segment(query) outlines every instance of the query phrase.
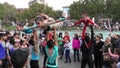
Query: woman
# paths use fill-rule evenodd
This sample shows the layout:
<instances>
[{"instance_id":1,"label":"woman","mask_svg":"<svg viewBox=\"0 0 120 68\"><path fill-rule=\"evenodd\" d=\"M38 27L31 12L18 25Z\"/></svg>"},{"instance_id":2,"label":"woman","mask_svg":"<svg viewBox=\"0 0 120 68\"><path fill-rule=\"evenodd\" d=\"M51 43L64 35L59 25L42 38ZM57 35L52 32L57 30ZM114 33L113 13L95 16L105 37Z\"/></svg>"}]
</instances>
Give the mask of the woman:
<instances>
[{"instance_id":1,"label":"woman","mask_svg":"<svg viewBox=\"0 0 120 68\"><path fill-rule=\"evenodd\" d=\"M76 57L77 55L77 60L80 61L79 54L80 45L80 41L77 33L76 35L75 33L74 38L72 43L72 47L74 52L74 61L76 61Z\"/></svg>"},{"instance_id":2,"label":"woman","mask_svg":"<svg viewBox=\"0 0 120 68\"><path fill-rule=\"evenodd\" d=\"M114 50L114 54L112 53L110 48L108 49L109 53L109 54L114 60L112 64L112 66L116 66L114 67L118 66L116 67L119 68L120 66L120 47L119 47Z\"/></svg>"},{"instance_id":3,"label":"woman","mask_svg":"<svg viewBox=\"0 0 120 68\"><path fill-rule=\"evenodd\" d=\"M63 43L63 39L61 31L58 36L58 39L59 51L60 56L62 54L62 50L63 46L62 47Z\"/></svg>"},{"instance_id":4,"label":"woman","mask_svg":"<svg viewBox=\"0 0 120 68\"><path fill-rule=\"evenodd\" d=\"M38 42L37 31L34 30L33 35L34 36L30 38L32 39L28 42L32 45L31 56L30 64L31 68L39 68L39 66L38 62L40 58L39 45L38 43L40 42Z\"/></svg>"},{"instance_id":5,"label":"woman","mask_svg":"<svg viewBox=\"0 0 120 68\"><path fill-rule=\"evenodd\" d=\"M70 37L68 32L66 30L65 35L63 38L63 43L62 47L63 45L62 52L60 59L62 59L62 56L63 58L65 47L64 49L64 44L70 42Z\"/></svg>"},{"instance_id":6,"label":"woman","mask_svg":"<svg viewBox=\"0 0 120 68\"><path fill-rule=\"evenodd\" d=\"M109 60L110 58L108 51L109 48L112 49L111 37L107 37L104 44L102 48L103 56L103 66L106 68L110 68Z\"/></svg>"},{"instance_id":7,"label":"woman","mask_svg":"<svg viewBox=\"0 0 120 68\"><path fill-rule=\"evenodd\" d=\"M101 37L98 35L97 34L95 38L96 40L96 41L94 45L94 58L95 68L102 68L102 59L101 61L102 57L102 51L99 50L103 48L101 47L105 44L103 43L105 42L101 41Z\"/></svg>"},{"instance_id":8,"label":"woman","mask_svg":"<svg viewBox=\"0 0 120 68\"><path fill-rule=\"evenodd\" d=\"M58 45L56 35L56 28L54 28L54 40L51 40L51 39L47 41L47 46L45 48L46 53L45 57L47 57L47 62L45 66L47 68L58 68L57 57L58 59Z\"/></svg>"}]
</instances>

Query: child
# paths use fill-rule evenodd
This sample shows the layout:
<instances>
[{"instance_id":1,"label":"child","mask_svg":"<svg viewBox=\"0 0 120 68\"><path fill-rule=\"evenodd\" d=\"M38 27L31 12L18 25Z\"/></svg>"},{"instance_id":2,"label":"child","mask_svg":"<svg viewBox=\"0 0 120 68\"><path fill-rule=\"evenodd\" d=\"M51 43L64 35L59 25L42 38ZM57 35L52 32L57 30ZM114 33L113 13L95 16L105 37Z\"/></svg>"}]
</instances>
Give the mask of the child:
<instances>
[{"instance_id":1,"label":"child","mask_svg":"<svg viewBox=\"0 0 120 68\"><path fill-rule=\"evenodd\" d=\"M90 18L89 20L87 13L85 11L82 15L82 19L81 19L77 21L76 21L74 25L70 26L71 27L75 25L77 25L83 22L85 26L84 27L82 33L82 40L84 40L86 32L87 26L90 24L95 26L98 27L98 25L94 23Z\"/></svg>"},{"instance_id":2,"label":"child","mask_svg":"<svg viewBox=\"0 0 120 68\"><path fill-rule=\"evenodd\" d=\"M70 64L71 63L70 52L70 47L69 42L67 42L64 44L65 50L65 57L66 59L65 63L68 63L68 59Z\"/></svg>"}]
</instances>

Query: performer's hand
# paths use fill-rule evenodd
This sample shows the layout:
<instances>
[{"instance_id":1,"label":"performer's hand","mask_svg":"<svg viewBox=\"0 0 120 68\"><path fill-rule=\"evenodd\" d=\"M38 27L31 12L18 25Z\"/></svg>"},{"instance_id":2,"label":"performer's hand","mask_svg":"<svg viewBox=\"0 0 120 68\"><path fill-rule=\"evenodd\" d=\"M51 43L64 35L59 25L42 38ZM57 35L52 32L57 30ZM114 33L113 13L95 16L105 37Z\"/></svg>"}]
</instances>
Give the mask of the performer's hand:
<instances>
[{"instance_id":1,"label":"performer's hand","mask_svg":"<svg viewBox=\"0 0 120 68\"><path fill-rule=\"evenodd\" d=\"M57 27L55 26L51 27L55 30Z\"/></svg>"},{"instance_id":2,"label":"performer's hand","mask_svg":"<svg viewBox=\"0 0 120 68\"><path fill-rule=\"evenodd\" d=\"M74 25L68 25L69 29L70 28Z\"/></svg>"}]
</instances>

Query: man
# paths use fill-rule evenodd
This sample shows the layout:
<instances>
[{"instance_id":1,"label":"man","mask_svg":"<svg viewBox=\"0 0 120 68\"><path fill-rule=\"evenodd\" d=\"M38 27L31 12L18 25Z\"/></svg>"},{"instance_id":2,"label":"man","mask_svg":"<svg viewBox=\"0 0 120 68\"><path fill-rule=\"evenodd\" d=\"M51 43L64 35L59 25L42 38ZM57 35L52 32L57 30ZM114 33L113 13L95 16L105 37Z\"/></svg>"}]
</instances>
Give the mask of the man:
<instances>
[{"instance_id":1,"label":"man","mask_svg":"<svg viewBox=\"0 0 120 68\"><path fill-rule=\"evenodd\" d=\"M8 54L7 53L6 46L5 45L5 41L7 38L6 34L4 33L6 32L0 32L0 68L8 68L8 60L10 60L10 58Z\"/></svg>"}]
</instances>

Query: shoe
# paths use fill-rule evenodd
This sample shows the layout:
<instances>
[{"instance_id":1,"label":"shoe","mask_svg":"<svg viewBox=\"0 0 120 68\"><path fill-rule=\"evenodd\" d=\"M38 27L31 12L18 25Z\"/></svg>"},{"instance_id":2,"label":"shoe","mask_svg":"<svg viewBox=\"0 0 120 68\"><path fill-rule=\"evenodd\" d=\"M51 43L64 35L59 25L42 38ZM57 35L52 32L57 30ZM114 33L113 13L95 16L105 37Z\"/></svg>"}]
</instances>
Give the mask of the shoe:
<instances>
[{"instance_id":1,"label":"shoe","mask_svg":"<svg viewBox=\"0 0 120 68\"><path fill-rule=\"evenodd\" d=\"M71 63L71 61L68 62Z\"/></svg>"},{"instance_id":2,"label":"shoe","mask_svg":"<svg viewBox=\"0 0 120 68\"><path fill-rule=\"evenodd\" d=\"M59 58L62 59L62 57Z\"/></svg>"},{"instance_id":3,"label":"shoe","mask_svg":"<svg viewBox=\"0 0 120 68\"><path fill-rule=\"evenodd\" d=\"M68 63L66 60L64 63Z\"/></svg>"},{"instance_id":4,"label":"shoe","mask_svg":"<svg viewBox=\"0 0 120 68\"><path fill-rule=\"evenodd\" d=\"M76 62L76 60L73 61Z\"/></svg>"}]
</instances>

